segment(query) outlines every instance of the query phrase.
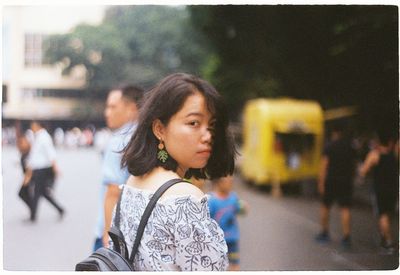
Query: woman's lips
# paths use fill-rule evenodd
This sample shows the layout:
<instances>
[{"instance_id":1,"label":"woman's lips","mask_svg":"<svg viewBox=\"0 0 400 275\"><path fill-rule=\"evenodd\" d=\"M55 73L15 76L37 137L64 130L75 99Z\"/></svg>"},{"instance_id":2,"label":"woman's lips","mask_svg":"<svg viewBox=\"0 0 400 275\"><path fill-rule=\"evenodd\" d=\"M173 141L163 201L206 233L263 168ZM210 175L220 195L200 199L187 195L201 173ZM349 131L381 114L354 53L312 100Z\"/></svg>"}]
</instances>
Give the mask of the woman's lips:
<instances>
[{"instance_id":1,"label":"woman's lips","mask_svg":"<svg viewBox=\"0 0 400 275\"><path fill-rule=\"evenodd\" d=\"M197 152L198 155L206 157L207 155L207 157L210 156L211 152L211 150L205 150Z\"/></svg>"}]
</instances>

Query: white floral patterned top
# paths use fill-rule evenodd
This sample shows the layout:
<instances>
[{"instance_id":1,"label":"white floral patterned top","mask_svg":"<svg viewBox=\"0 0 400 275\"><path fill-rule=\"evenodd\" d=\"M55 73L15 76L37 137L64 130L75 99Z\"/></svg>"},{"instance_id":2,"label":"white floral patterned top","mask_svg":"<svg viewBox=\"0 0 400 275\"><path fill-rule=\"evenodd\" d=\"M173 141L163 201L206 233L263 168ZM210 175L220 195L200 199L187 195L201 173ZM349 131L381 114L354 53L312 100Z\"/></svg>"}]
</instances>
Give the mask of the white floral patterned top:
<instances>
[{"instance_id":1,"label":"white floral patterned top","mask_svg":"<svg viewBox=\"0 0 400 275\"><path fill-rule=\"evenodd\" d=\"M227 247L222 230L214 220L210 218L207 195L200 199L190 196L170 196L160 199L155 206L146 226L134 262L134 268L138 271L224 271L228 268ZM121 217L120 224L120 229L123 234L130 254L134 242L141 217L154 192L139 189L125 185L122 196L120 210Z\"/></svg>"}]
</instances>

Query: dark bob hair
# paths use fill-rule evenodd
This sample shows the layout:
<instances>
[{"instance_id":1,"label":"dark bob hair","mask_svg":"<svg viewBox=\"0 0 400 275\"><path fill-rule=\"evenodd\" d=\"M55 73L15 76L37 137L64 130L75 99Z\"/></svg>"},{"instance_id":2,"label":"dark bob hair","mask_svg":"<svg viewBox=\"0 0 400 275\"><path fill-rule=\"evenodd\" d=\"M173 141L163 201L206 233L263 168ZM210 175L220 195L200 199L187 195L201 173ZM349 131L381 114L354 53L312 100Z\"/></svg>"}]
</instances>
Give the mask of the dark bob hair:
<instances>
[{"instance_id":1,"label":"dark bob hair","mask_svg":"<svg viewBox=\"0 0 400 275\"><path fill-rule=\"evenodd\" d=\"M182 73L175 73L164 78L153 88L144 95L143 103L139 111L139 119L137 128L130 141L124 149L121 163L133 176L141 176L151 171L158 166L162 166L167 170L171 170L176 172L178 163L170 156L164 164L157 159L158 140L154 134L152 128L153 122L158 118L166 127L170 120L170 118L182 108L187 98L197 92L201 93L204 97L206 101L208 109L215 119L215 131L213 136L212 151L208 162L204 168L200 169L196 169L190 168L186 173L185 178L195 177L201 179L207 178L212 179L232 174L234 169L234 161L236 153L233 137L228 131L228 121L226 109L221 97L214 87L207 82L195 76Z\"/></svg>"}]
</instances>

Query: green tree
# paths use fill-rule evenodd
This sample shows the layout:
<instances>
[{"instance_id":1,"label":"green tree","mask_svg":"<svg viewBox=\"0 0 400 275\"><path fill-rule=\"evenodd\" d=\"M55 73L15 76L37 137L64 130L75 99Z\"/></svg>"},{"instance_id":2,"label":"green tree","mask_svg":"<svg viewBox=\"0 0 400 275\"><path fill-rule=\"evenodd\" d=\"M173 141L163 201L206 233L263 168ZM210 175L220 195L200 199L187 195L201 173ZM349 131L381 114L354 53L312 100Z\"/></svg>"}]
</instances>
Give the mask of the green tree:
<instances>
[{"instance_id":1,"label":"green tree","mask_svg":"<svg viewBox=\"0 0 400 275\"><path fill-rule=\"evenodd\" d=\"M76 65L84 66L87 72L88 90L92 96L98 93L104 94L109 88L123 82L133 83L146 87L151 85L169 73L180 71L197 74L201 74L204 66L208 59L208 51L201 38L193 29L189 19L189 14L185 8L181 7L155 6L114 6L107 9L103 21L99 26L79 25L71 32L67 34L50 36L47 42L46 58L49 63L61 62L64 67L64 73L69 73Z\"/></svg>"},{"instance_id":2,"label":"green tree","mask_svg":"<svg viewBox=\"0 0 400 275\"><path fill-rule=\"evenodd\" d=\"M215 54L214 61L208 71L209 78L226 97L234 113L238 113L246 99L257 97L291 96L297 98L316 99L326 108L350 104L357 105L360 110L360 118L367 124L373 125L386 121L394 130L398 128L398 12L395 6L294 6L289 5L267 6L238 6L229 5L225 6L190 6L193 25L203 32L212 44Z\"/></svg>"}]
</instances>

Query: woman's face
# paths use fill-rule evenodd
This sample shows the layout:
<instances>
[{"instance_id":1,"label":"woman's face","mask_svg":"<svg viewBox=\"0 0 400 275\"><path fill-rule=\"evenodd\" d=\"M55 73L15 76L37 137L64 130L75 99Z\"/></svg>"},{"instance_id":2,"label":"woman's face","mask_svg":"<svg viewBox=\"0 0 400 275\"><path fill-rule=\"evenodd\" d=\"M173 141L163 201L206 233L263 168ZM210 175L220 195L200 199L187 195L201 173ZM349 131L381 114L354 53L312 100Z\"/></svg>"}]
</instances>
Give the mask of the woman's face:
<instances>
[{"instance_id":1,"label":"woman's face","mask_svg":"<svg viewBox=\"0 0 400 275\"><path fill-rule=\"evenodd\" d=\"M187 98L182 108L175 114L171 118L169 122L166 126L158 121L155 131L156 136L164 141L165 147L169 155L177 161L178 165L178 174L185 173L188 168L201 168L205 167L211 154L212 144L212 136L214 119L207 108L207 105L204 97L201 93L197 92Z\"/></svg>"}]
</instances>

